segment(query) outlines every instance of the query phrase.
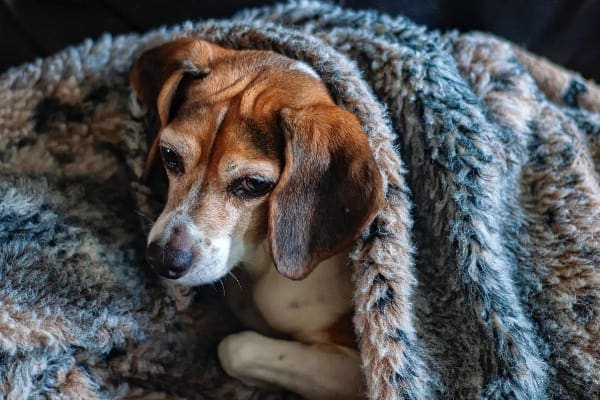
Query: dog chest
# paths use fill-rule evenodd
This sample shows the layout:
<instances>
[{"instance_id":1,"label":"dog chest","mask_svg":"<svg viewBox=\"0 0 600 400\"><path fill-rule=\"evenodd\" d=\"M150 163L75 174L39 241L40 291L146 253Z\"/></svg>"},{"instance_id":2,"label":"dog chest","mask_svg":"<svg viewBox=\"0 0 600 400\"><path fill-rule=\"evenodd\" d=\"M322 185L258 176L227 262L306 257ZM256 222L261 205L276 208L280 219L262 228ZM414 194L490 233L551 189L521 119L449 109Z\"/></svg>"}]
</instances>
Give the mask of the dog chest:
<instances>
[{"instance_id":1,"label":"dog chest","mask_svg":"<svg viewBox=\"0 0 600 400\"><path fill-rule=\"evenodd\" d=\"M347 254L340 254L329 259L320 264L313 273L303 280L299 281L293 281L282 276L272 267L254 283L252 294L254 304L257 310L271 328L283 333L288 333L300 340L314 342L329 341L325 332L351 310L352 290L351 273L349 268L346 264Z\"/></svg>"}]
</instances>

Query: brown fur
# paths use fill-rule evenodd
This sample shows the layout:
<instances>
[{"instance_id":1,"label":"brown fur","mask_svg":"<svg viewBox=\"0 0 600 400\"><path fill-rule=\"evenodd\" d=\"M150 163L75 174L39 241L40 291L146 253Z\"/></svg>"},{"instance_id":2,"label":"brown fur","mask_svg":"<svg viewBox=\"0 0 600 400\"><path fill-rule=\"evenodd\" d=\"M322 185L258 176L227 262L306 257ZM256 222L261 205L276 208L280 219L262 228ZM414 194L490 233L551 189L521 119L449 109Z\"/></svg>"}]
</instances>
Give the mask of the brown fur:
<instances>
[{"instance_id":1,"label":"brown fur","mask_svg":"<svg viewBox=\"0 0 600 400\"><path fill-rule=\"evenodd\" d=\"M280 175L269 201L268 234L276 266L281 273L293 279L302 279L321 261L346 248L369 223L384 203L381 180L366 139L355 116L335 105L323 84L315 77L289 68L293 61L271 52L228 50L200 40L182 39L148 51L134 65L131 72L131 80L140 100L146 107L155 109L160 118L162 131L154 141L146 169L147 173L158 156L157 148L168 125L172 142L179 141L184 145L175 146L184 159L195 163L189 172L180 177L170 177L170 188L166 210L176 206L196 182L205 181L202 192L223 193L227 191L226 170L238 160L259 160L269 162ZM221 211L212 209L208 215L195 215L196 223L201 224L208 220L217 227L223 223L218 220ZM254 232L261 232L259 225L266 225L266 220L243 218L239 226ZM240 211L249 215L265 215L252 212L253 208ZM216 125L224 109L220 126Z\"/></svg>"},{"instance_id":2,"label":"brown fur","mask_svg":"<svg viewBox=\"0 0 600 400\"><path fill-rule=\"evenodd\" d=\"M232 51L195 39L182 39L145 52L132 68L131 80L141 102L159 116L161 126L150 151L144 175L148 176L162 146L178 154L178 169L166 168L169 179L168 200L150 235L151 246L186 251L201 260L215 260L209 256L220 251L206 242L225 237L243 239L241 262L249 262L253 277L246 285L246 292L229 296L235 313L251 328L269 337L250 332L226 337L219 346L219 359L228 373L250 383L274 383L311 397L360 396L362 382L352 321L351 299L347 292L351 281L343 258L332 257L346 250L383 207L384 200L382 180L365 135L356 116L334 104L323 83L306 68L293 60L266 51ZM209 265L192 262L191 272L176 276L192 283L221 276L228 271L215 261L208 261ZM236 191L240 181L259 175L273 183L269 193L246 197ZM320 262L321 269L297 287L269 270L270 262L260 258L258 248L266 242L271 246L267 252L280 275L295 280L305 279ZM307 376L322 382L318 385L293 383ZM250 351L265 355L261 362L238 347L249 346ZM282 371L277 365L288 356L292 359ZM277 341L282 333L297 341ZM269 358L272 352L282 352L275 360ZM316 371L310 366L314 363L320 366Z\"/></svg>"}]
</instances>

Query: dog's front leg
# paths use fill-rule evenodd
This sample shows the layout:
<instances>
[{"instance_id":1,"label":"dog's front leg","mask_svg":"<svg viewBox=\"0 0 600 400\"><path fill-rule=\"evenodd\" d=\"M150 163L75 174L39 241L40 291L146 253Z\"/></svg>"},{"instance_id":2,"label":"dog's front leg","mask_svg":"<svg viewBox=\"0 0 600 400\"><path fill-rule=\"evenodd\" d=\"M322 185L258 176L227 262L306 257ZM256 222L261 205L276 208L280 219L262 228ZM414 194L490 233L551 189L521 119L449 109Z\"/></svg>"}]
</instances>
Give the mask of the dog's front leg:
<instances>
[{"instance_id":1,"label":"dog's front leg","mask_svg":"<svg viewBox=\"0 0 600 400\"><path fill-rule=\"evenodd\" d=\"M312 400L353 399L363 398L363 377L358 353L351 349L330 345L308 345L297 342L269 338L252 331L247 331L227 336L219 345L218 354L223 367L228 374L239 379L248 384L262 386L276 386L292 391Z\"/></svg>"}]
</instances>

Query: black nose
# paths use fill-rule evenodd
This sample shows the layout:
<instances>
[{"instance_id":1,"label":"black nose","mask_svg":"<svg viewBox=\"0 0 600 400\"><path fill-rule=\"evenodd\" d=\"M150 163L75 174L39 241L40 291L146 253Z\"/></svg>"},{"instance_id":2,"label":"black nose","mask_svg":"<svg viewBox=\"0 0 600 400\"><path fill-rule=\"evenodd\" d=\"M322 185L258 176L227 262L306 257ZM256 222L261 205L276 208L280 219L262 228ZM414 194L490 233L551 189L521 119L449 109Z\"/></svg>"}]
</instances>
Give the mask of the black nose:
<instances>
[{"instance_id":1,"label":"black nose","mask_svg":"<svg viewBox=\"0 0 600 400\"><path fill-rule=\"evenodd\" d=\"M168 244L161 246L156 242L151 242L147 248L146 255L148 261L161 276L171 279L176 279L182 277L189 269L191 265L193 256L191 252L172 247Z\"/></svg>"}]
</instances>

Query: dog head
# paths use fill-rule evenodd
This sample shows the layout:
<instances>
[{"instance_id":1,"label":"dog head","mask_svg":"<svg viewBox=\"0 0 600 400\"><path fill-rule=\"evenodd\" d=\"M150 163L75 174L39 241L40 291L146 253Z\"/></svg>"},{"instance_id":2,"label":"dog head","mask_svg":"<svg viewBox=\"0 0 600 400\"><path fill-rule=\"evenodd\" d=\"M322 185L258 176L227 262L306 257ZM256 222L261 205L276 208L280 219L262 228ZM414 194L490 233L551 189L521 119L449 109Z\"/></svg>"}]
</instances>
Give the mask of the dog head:
<instances>
[{"instance_id":1,"label":"dog head","mask_svg":"<svg viewBox=\"0 0 600 400\"><path fill-rule=\"evenodd\" d=\"M303 279L321 261L348 247L371 222L384 203L381 178L363 131L354 115L335 105L323 84L308 66L272 52L228 50L198 39L181 39L147 51L134 64L131 71L131 82L140 102L159 116L160 128L151 148L145 170L146 176L160 156L168 176L169 184L167 203L148 236L147 258L162 275L188 285L198 285L219 280L240 262L250 262L255 252L267 240L275 267L280 273L292 279Z\"/></svg>"}]
</instances>

